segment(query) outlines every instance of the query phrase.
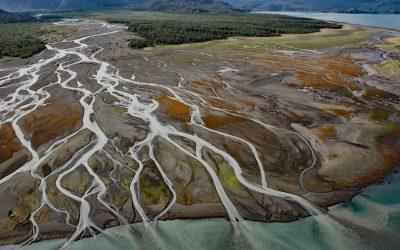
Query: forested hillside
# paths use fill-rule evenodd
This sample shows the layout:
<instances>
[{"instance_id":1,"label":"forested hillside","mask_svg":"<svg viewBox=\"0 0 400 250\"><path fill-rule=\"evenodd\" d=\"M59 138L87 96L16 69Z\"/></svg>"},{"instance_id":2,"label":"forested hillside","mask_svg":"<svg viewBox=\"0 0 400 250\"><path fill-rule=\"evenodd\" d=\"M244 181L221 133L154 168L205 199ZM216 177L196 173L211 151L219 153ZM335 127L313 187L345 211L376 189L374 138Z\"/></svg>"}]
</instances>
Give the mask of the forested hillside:
<instances>
[{"instance_id":1,"label":"forested hillside","mask_svg":"<svg viewBox=\"0 0 400 250\"><path fill-rule=\"evenodd\" d=\"M45 44L42 40L38 38L37 33L38 29L38 25L34 24L0 24L0 58L7 57L28 57L36 53L41 51L45 48Z\"/></svg>"},{"instance_id":2,"label":"forested hillside","mask_svg":"<svg viewBox=\"0 0 400 250\"><path fill-rule=\"evenodd\" d=\"M93 9L116 8L122 8L134 10L147 11L180 12L185 12L190 13L194 12L221 13L236 12L232 5L220 0L54 0L50 1L46 0L0 0L0 8L16 11L35 10L41 9L48 10L82 10Z\"/></svg>"},{"instance_id":3,"label":"forested hillside","mask_svg":"<svg viewBox=\"0 0 400 250\"><path fill-rule=\"evenodd\" d=\"M0 9L0 23L7 23L26 22L31 22L36 20L35 18L27 14L25 14L11 13L4 10Z\"/></svg>"},{"instance_id":4,"label":"forested hillside","mask_svg":"<svg viewBox=\"0 0 400 250\"><path fill-rule=\"evenodd\" d=\"M400 0L350 0L352 1L344 0L334 0L336 1L328 0L225 0L238 8L244 9L248 11L255 10L284 11L302 11L335 12L364 13L400 13Z\"/></svg>"}]
</instances>

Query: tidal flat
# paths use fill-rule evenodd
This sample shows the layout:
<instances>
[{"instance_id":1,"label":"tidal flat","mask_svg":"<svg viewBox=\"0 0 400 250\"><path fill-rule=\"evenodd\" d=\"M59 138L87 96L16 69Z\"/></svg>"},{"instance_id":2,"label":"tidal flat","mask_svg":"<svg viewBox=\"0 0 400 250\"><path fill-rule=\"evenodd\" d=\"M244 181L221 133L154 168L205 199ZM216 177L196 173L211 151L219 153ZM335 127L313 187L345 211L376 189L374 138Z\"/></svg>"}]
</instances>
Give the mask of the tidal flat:
<instances>
[{"instance_id":1,"label":"tidal flat","mask_svg":"<svg viewBox=\"0 0 400 250\"><path fill-rule=\"evenodd\" d=\"M395 170L400 161L399 148L400 121L398 72L385 69L398 60L400 52L397 43L400 33L396 31L345 25L343 29L327 30L310 34L285 35L277 38L248 38L238 37L193 44L158 46L137 50L128 47L128 42L135 36L121 24L110 24L91 19L78 19L72 21L66 20L56 25L73 27L75 31L66 40L47 44L44 51L31 57L0 62L0 203L0 244L28 245L35 241L68 237L63 247L80 238L98 234L108 228L140 222L151 234L155 222L179 219L224 218L229 220L232 232L239 232L247 220L263 222L290 222L311 216L318 226L328 230L342 226L326 211L330 207L350 200L367 186L380 181ZM376 74L368 74L365 64L376 70Z\"/></svg>"}]
</instances>

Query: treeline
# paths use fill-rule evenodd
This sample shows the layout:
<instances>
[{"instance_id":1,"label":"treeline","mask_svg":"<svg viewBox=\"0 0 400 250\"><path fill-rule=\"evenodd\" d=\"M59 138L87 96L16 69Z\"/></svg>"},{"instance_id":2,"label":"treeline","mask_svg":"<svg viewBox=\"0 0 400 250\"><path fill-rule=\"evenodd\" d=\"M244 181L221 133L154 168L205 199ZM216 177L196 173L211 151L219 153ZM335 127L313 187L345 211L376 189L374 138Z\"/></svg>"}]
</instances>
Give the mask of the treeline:
<instances>
[{"instance_id":1,"label":"treeline","mask_svg":"<svg viewBox=\"0 0 400 250\"><path fill-rule=\"evenodd\" d=\"M21 13L11 13L0 9L0 22L1 24L8 23L13 23L32 22L36 21L38 20L34 17L30 15Z\"/></svg>"},{"instance_id":2,"label":"treeline","mask_svg":"<svg viewBox=\"0 0 400 250\"><path fill-rule=\"evenodd\" d=\"M282 34L294 33L299 34L316 32L323 28L341 28L341 25L317 20L277 15L259 14L221 14L217 15L205 14L180 14L135 13L122 16L114 16L108 19L108 21L128 24L130 32L131 31L144 39L135 39L129 43L132 48L142 48L148 46L167 44L177 44L208 41L218 39L224 39L234 36L263 37L279 36Z\"/></svg>"},{"instance_id":3,"label":"treeline","mask_svg":"<svg viewBox=\"0 0 400 250\"><path fill-rule=\"evenodd\" d=\"M11 13L0 9L0 58L9 57L20 57L25 58L37 53L45 49L45 44L39 37L44 34L42 28L46 23L60 20L62 16L50 14L41 16L37 18L25 13Z\"/></svg>"},{"instance_id":4,"label":"treeline","mask_svg":"<svg viewBox=\"0 0 400 250\"><path fill-rule=\"evenodd\" d=\"M38 25L32 24L0 24L0 58L7 57L28 57L45 49L45 43L38 38L39 29Z\"/></svg>"},{"instance_id":5,"label":"treeline","mask_svg":"<svg viewBox=\"0 0 400 250\"><path fill-rule=\"evenodd\" d=\"M38 17L37 18L38 21L45 22L56 22L62 20L64 17L60 15L48 14L44 15L42 15Z\"/></svg>"}]
</instances>

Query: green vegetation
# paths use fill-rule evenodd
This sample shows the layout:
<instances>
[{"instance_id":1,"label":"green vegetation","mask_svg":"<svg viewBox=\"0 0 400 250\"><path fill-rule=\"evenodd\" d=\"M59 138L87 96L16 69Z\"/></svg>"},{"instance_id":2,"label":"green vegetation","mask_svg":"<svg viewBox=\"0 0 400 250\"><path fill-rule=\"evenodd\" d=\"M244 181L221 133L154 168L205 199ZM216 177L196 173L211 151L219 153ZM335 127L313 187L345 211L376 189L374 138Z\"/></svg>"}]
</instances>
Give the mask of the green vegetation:
<instances>
[{"instance_id":1,"label":"green vegetation","mask_svg":"<svg viewBox=\"0 0 400 250\"><path fill-rule=\"evenodd\" d=\"M392 59L394 60L389 60L384 64L378 64L373 66L379 71L380 75L384 76L388 78L399 79L400 77L400 60L396 60ZM377 46L379 48L387 52L387 53L391 53L395 55L400 53L400 37L393 37L385 39L385 44L381 44Z\"/></svg>"},{"instance_id":2,"label":"green vegetation","mask_svg":"<svg viewBox=\"0 0 400 250\"><path fill-rule=\"evenodd\" d=\"M95 17L104 19L110 22L127 24L130 31L145 39L145 41L137 41L131 42L133 48L140 48L140 46L148 45L165 44L165 45L201 42L219 39L224 39L234 36L259 37L272 37L290 33L303 34L316 32L323 28L331 28L338 29L342 27L341 25L316 20L285 16L262 14L180 14L140 12L124 12L120 13L101 13Z\"/></svg>"},{"instance_id":3,"label":"green vegetation","mask_svg":"<svg viewBox=\"0 0 400 250\"><path fill-rule=\"evenodd\" d=\"M54 22L59 21L64 18L63 16L59 15L49 14L45 14L47 15L42 15L37 17L38 20L42 22Z\"/></svg>"},{"instance_id":4,"label":"green vegetation","mask_svg":"<svg viewBox=\"0 0 400 250\"><path fill-rule=\"evenodd\" d=\"M377 108L375 108L371 110L369 114L370 119L374 120L375 121L382 122L387 121L389 117L392 113L392 111L387 109Z\"/></svg>"},{"instance_id":5,"label":"green vegetation","mask_svg":"<svg viewBox=\"0 0 400 250\"><path fill-rule=\"evenodd\" d=\"M231 38L227 40L219 40L210 42L191 45L194 48L202 48L207 47L207 49L222 51L227 51L236 50L252 52L263 52L267 49L280 49L284 50L303 49L317 50L335 46L360 42L373 35L376 31L371 29L365 29L363 30L346 31L344 30L329 30L329 32L325 32L310 34L300 34L277 37L271 37L267 38L263 37L251 37Z\"/></svg>"},{"instance_id":6,"label":"green vegetation","mask_svg":"<svg viewBox=\"0 0 400 250\"><path fill-rule=\"evenodd\" d=\"M382 75L389 78L399 78L400 76L400 61L396 60L389 60L388 62L382 65L376 65L376 67L381 75Z\"/></svg>"},{"instance_id":7,"label":"green vegetation","mask_svg":"<svg viewBox=\"0 0 400 250\"><path fill-rule=\"evenodd\" d=\"M0 24L9 23L14 23L19 22L17 23L24 22L33 22L37 19L27 14L11 13L0 9Z\"/></svg>"},{"instance_id":8,"label":"green vegetation","mask_svg":"<svg viewBox=\"0 0 400 250\"><path fill-rule=\"evenodd\" d=\"M128 45L132 48L139 49L151 46L152 44L148 41L144 39L133 39L129 41Z\"/></svg>"},{"instance_id":9,"label":"green vegetation","mask_svg":"<svg viewBox=\"0 0 400 250\"><path fill-rule=\"evenodd\" d=\"M138 11L157 11L178 13L229 13L243 10L237 10L225 1L219 0L0 0L0 6L7 9L20 9L22 8L32 10L64 10L82 11L89 10L123 9L128 9Z\"/></svg>"},{"instance_id":10,"label":"green vegetation","mask_svg":"<svg viewBox=\"0 0 400 250\"><path fill-rule=\"evenodd\" d=\"M239 12L240 10L235 9L233 6L224 1L218 0L150 0L146 1L137 1L128 5L128 9L136 11L154 11L176 13L230 13Z\"/></svg>"},{"instance_id":11,"label":"green vegetation","mask_svg":"<svg viewBox=\"0 0 400 250\"><path fill-rule=\"evenodd\" d=\"M11 24L0 24L0 58L15 57L21 57L23 58L28 57L45 49L45 42L59 41L63 39L71 33L72 33L74 28L57 26L49 23L15 23Z\"/></svg>"},{"instance_id":12,"label":"green vegetation","mask_svg":"<svg viewBox=\"0 0 400 250\"><path fill-rule=\"evenodd\" d=\"M60 41L70 34L74 28L56 26L47 22L61 19L62 17L58 15L44 15L37 18L25 13L11 13L0 9L0 58L17 57L21 57L23 58L28 57L45 49L45 42L49 42Z\"/></svg>"},{"instance_id":13,"label":"green vegetation","mask_svg":"<svg viewBox=\"0 0 400 250\"><path fill-rule=\"evenodd\" d=\"M0 35L0 58L5 57L28 57L43 50L45 47L45 43L37 37L38 27L36 24L2 24L0 27L1 32Z\"/></svg>"}]
</instances>

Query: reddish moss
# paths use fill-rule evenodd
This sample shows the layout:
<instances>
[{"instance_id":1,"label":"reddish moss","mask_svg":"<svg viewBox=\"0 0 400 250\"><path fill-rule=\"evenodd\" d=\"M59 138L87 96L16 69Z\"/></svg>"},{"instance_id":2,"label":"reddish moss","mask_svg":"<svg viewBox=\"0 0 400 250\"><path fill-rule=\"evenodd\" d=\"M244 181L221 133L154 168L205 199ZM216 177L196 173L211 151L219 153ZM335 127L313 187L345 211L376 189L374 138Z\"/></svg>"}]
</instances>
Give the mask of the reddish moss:
<instances>
[{"instance_id":1,"label":"reddish moss","mask_svg":"<svg viewBox=\"0 0 400 250\"><path fill-rule=\"evenodd\" d=\"M336 131L334 127L329 125L321 125L315 128L317 133L321 139L325 139L334 138L336 135Z\"/></svg>"},{"instance_id":2,"label":"reddish moss","mask_svg":"<svg viewBox=\"0 0 400 250\"><path fill-rule=\"evenodd\" d=\"M221 109L223 109L233 111L238 110L233 106L225 103L220 100L213 98L207 98L207 102L209 103L216 108Z\"/></svg>"},{"instance_id":3,"label":"reddish moss","mask_svg":"<svg viewBox=\"0 0 400 250\"><path fill-rule=\"evenodd\" d=\"M354 110L341 109L339 108L332 108L328 110L334 113L339 116L348 118L351 114L354 114L358 112Z\"/></svg>"},{"instance_id":4,"label":"reddish moss","mask_svg":"<svg viewBox=\"0 0 400 250\"><path fill-rule=\"evenodd\" d=\"M223 112L205 111L203 118L204 123L205 121L206 126L212 129L220 128L221 127L228 124L229 125L246 121L246 119L244 118L228 114L222 113Z\"/></svg>"},{"instance_id":5,"label":"reddish moss","mask_svg":"<svg viewBox=\"0 0 400 250\"><path fill-rule=\"evenodd\" d=\"M369 118L375 121L382 122L387 121L388 117L392 114L392 111L387 109L377 108L375 108L371 110L369 114Z\"/></svg>"},{"instance_id":6,"label":"reddish moss","mask_svg":"<svg viewBox=\"0 0 400 250\"><path fill-rule=\"evenodd\" d=\"M342 56L343 55L335 55L326 58L327 60L325 65L324 66L328 69L332 71L340 72L342 74L347 76L356 77L362 76L363 73L359 66L353 62L350 58Z\"/></svg>"},{"instance_id":7,"label":"reddish moss","mask_svg":"<svg viewBox=\"0 0 400 250\"><path fill-rule=\"evenodd\" d=\"M0 163L1 163L11 158L13 154L19 151L23 148L21 144L16 136L11 124L10 123L0 124Z\"/></svg>"},{"instance_id":8,"label":"reddish moss","mask_svg":"<svg viewBox=\"0 0 400 250\"><path fill-rule=\"evenodd\" d=\"M365 93L364 93L362 97L365 99L369 100L378 99L390 99L394 100L399 99L396 95L386 91L374 88L369 88L371 89L367 89Z\"/></svg>"},{"instance_id":9,"label":"reddish moss","mask_svg":"<svg viewBox=\"0 0 400 250\"><path fill-rule=\"evenodd\" d=\"M400 128L396 127L394 130L377 138L376 141L378 149L383 157L382 162L371 170L359 174L359 176L348 183L343 185L336 185L333 187L337 190L356 188L360 188L376 182L376 181L380 180L393 171L395 166L400 163L400 153L396 145L396 140L400 134Z\"/></svg>"},{"instance_id":10,"label":"reddish moss","mask_svg":"<svg viewBox=\"0 0 400 250\"><path fill-rule=\"evenodd\" d=\"M25 134L30 134L32 144L35 149L44 144L61 137L73 133L79 126L82 122L82 110L78 106L62 103L55 100L51 100L44 106L40 107L36 110L28 115L22 118L20 123Z\"/></svg>"},{"instance_id":11,"label":"reddish moss","mask_svg":"<svg viewBox=\"0 0 400 250\"><path fill-rule=\"evenodd\" d=\"M184 104L177 100L165 95L157 97L157 101L160 105L159 109L173 118L174 120L184 122L190 122L190 108Z\"/></svg>"}]
</instances>

